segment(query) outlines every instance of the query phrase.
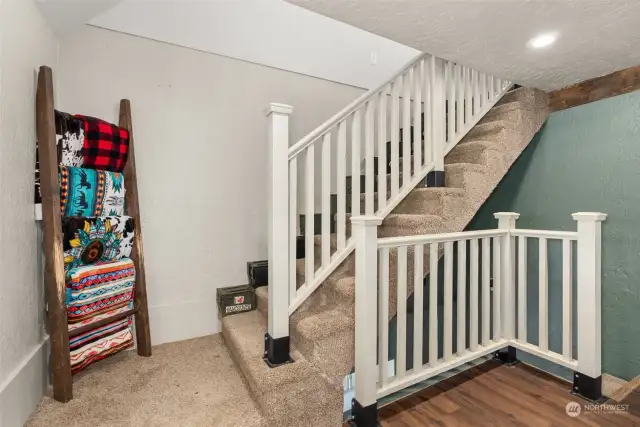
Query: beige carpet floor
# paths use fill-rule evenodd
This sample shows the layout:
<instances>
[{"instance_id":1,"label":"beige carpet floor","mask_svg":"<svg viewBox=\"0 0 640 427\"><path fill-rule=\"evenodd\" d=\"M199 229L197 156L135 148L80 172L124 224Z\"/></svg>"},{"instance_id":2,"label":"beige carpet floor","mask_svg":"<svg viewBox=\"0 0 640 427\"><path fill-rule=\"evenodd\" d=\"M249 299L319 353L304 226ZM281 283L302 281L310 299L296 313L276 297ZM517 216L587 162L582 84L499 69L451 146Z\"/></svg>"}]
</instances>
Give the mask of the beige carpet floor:
<instances>
[{"instance_id":1,"label":"beige carpet floor","mask_svg":"<svg viewBox=\"0 0 640 427\"><path fill-rule=\"evenodd\" d=\"M109 426L154 427L263 427L267 426L234 365L220 334L211 336L156 346L152 358L141 358L133 351L128 351L96 364L74 377L74 400L62 405L49 397L44 398L25 426L30 427L105 427Z\"/></svg>"}]
</instances>

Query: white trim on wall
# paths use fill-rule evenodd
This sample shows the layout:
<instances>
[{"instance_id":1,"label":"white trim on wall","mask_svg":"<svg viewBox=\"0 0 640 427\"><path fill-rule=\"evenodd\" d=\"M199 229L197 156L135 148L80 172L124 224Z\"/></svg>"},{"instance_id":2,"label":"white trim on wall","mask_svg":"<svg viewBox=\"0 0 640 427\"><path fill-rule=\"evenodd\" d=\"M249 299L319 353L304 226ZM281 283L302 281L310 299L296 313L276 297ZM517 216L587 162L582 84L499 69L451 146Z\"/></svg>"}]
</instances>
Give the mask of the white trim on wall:
<instances>
[{"instance_id":1,"label":"white trim on wall","mask_svg":"<svg viewBox=\"0 0 640 427\"><path fill-rule=\"evenodd\" d=\"M48 337L47 337L31 351L0 385L0 427L22 427L28 418L38 405L48 386Z\"/></svg>"}]
</instances>

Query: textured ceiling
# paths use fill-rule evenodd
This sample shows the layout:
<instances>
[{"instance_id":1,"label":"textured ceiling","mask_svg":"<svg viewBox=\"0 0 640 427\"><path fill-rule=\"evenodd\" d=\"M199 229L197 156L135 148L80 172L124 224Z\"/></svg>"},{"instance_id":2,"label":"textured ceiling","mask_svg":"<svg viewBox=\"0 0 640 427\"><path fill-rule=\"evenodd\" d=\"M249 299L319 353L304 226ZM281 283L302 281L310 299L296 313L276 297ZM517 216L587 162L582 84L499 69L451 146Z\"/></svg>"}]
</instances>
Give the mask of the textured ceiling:
<instances>
[{"instance_id":1,"label":"textured ceiling","mask_svg":"<svg viewBox=\"0 0 640 427\"><path fill-rule=\"evenodd\" d=\"M298 5L404 44L511 80L523 85L549 90L555 89L631 66L640 64L640 0L340 0L286 0ZM555 45L539 50L530 50L525 46L529 39L543 32L557 32L561 35Z\"/></svg>"}]
</instances>

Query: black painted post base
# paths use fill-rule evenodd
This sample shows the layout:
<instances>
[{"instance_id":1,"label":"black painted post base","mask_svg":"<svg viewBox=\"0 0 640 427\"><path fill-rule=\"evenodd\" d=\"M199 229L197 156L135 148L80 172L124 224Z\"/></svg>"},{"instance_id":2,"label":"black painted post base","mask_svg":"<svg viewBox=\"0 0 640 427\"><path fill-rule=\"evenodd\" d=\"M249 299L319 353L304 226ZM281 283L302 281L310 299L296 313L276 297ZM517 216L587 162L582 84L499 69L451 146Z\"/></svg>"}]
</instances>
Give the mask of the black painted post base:
<instances>
[{"instance_id":1,"label":"black painted post base","mask_svg":"<svg viewBox=\"0 0 640 427\"><path fill-rule=\"evenodd\" d=\"M269 367L274 368L289 363L293 363L293 359L289 356L290 342L290 337L288 336L275 339L271 337L267 332L265 335L265 345L264 356L263 358L265 362Z\"/></svg>"},{"instance_id":2,"label":"black painted post base","mask_svg":"<svg viewBox=\"0 0 640 427\"><path fill-rule=\"evenodd\" d=\"M426 177L425 181L426 187L445 187L445 171L429 171Z\"/></svg>"},{"instance_id":3,"label":"black painted post base","mask_svg":"<svg viewBox=\"0 0 640 427\"><path fill-rule=\"evenodd\" d=\"M572 393L573 394L589 401L597 403L600 403L605 400L602 395L602 377L593 378L575 371L574 375Z\"/></svg>"},{"instance_id":4,"label":"black painted post base","mask_svg":"<svg viewBox=\"0 0 640 427\"><path fill-rule=\"evenodd\" d=\"M377 416L377 402L368 406L364 407L355 399L352 399L352 407L351 411L352 415L352 425L359 427L378 427Z\"/></svg>"},{"instance_id":5,"label":"black painted post base","mask_svg":"<svg viewBox=\"0 0 640 427\"><path fill-rule=\"evenodd\" d=\"M516 365L518 362L516 355L516 348L511 346L505 348L498 351L494 353L494 359L508 366Z\"/></svg>"}]
</instances>

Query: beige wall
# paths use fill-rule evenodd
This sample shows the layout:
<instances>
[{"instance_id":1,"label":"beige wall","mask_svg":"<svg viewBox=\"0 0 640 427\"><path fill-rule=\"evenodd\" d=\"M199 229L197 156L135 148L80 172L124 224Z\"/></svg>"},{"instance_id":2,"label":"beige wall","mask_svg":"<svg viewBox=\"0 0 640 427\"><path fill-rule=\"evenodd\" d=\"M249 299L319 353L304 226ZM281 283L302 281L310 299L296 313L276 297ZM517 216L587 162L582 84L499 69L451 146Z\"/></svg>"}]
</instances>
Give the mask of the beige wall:
<instances>
[{"instance_id":1,"label":"beige wall","mask_svg":"<svg viewBox=\"0 0 640 427\"><path fill-rule=\"evenodd\" d=\"M35 69L42 64L56 67L57 43L55 37L39 14L31 0L1 0L0 5L0 426L5 427L19 427L40 399L43 389L44 372L43 289L40 271L39 235L33 212L33 181L35 154Z\"/></svg>"},{"instance_id":2,"label":"beige wall","mask_svg":"<svg viewBox=\"0 0 640 427\"><path fill-rule=\"evenodd\" d=\"M362 93L360 89L228 58L92 27L86 28L61 41L60 52L58 107L68 112L88 114L116 121L119 98L129 98L132 103L152 333L154 343L178 340L219 331L215 298L217 287L246 284L246 262L265 259L267 255L266 211L267 123L263 110L271 101L294 106L291 124L292 141L299 139Z\"/></svg>"}]
</instances>

